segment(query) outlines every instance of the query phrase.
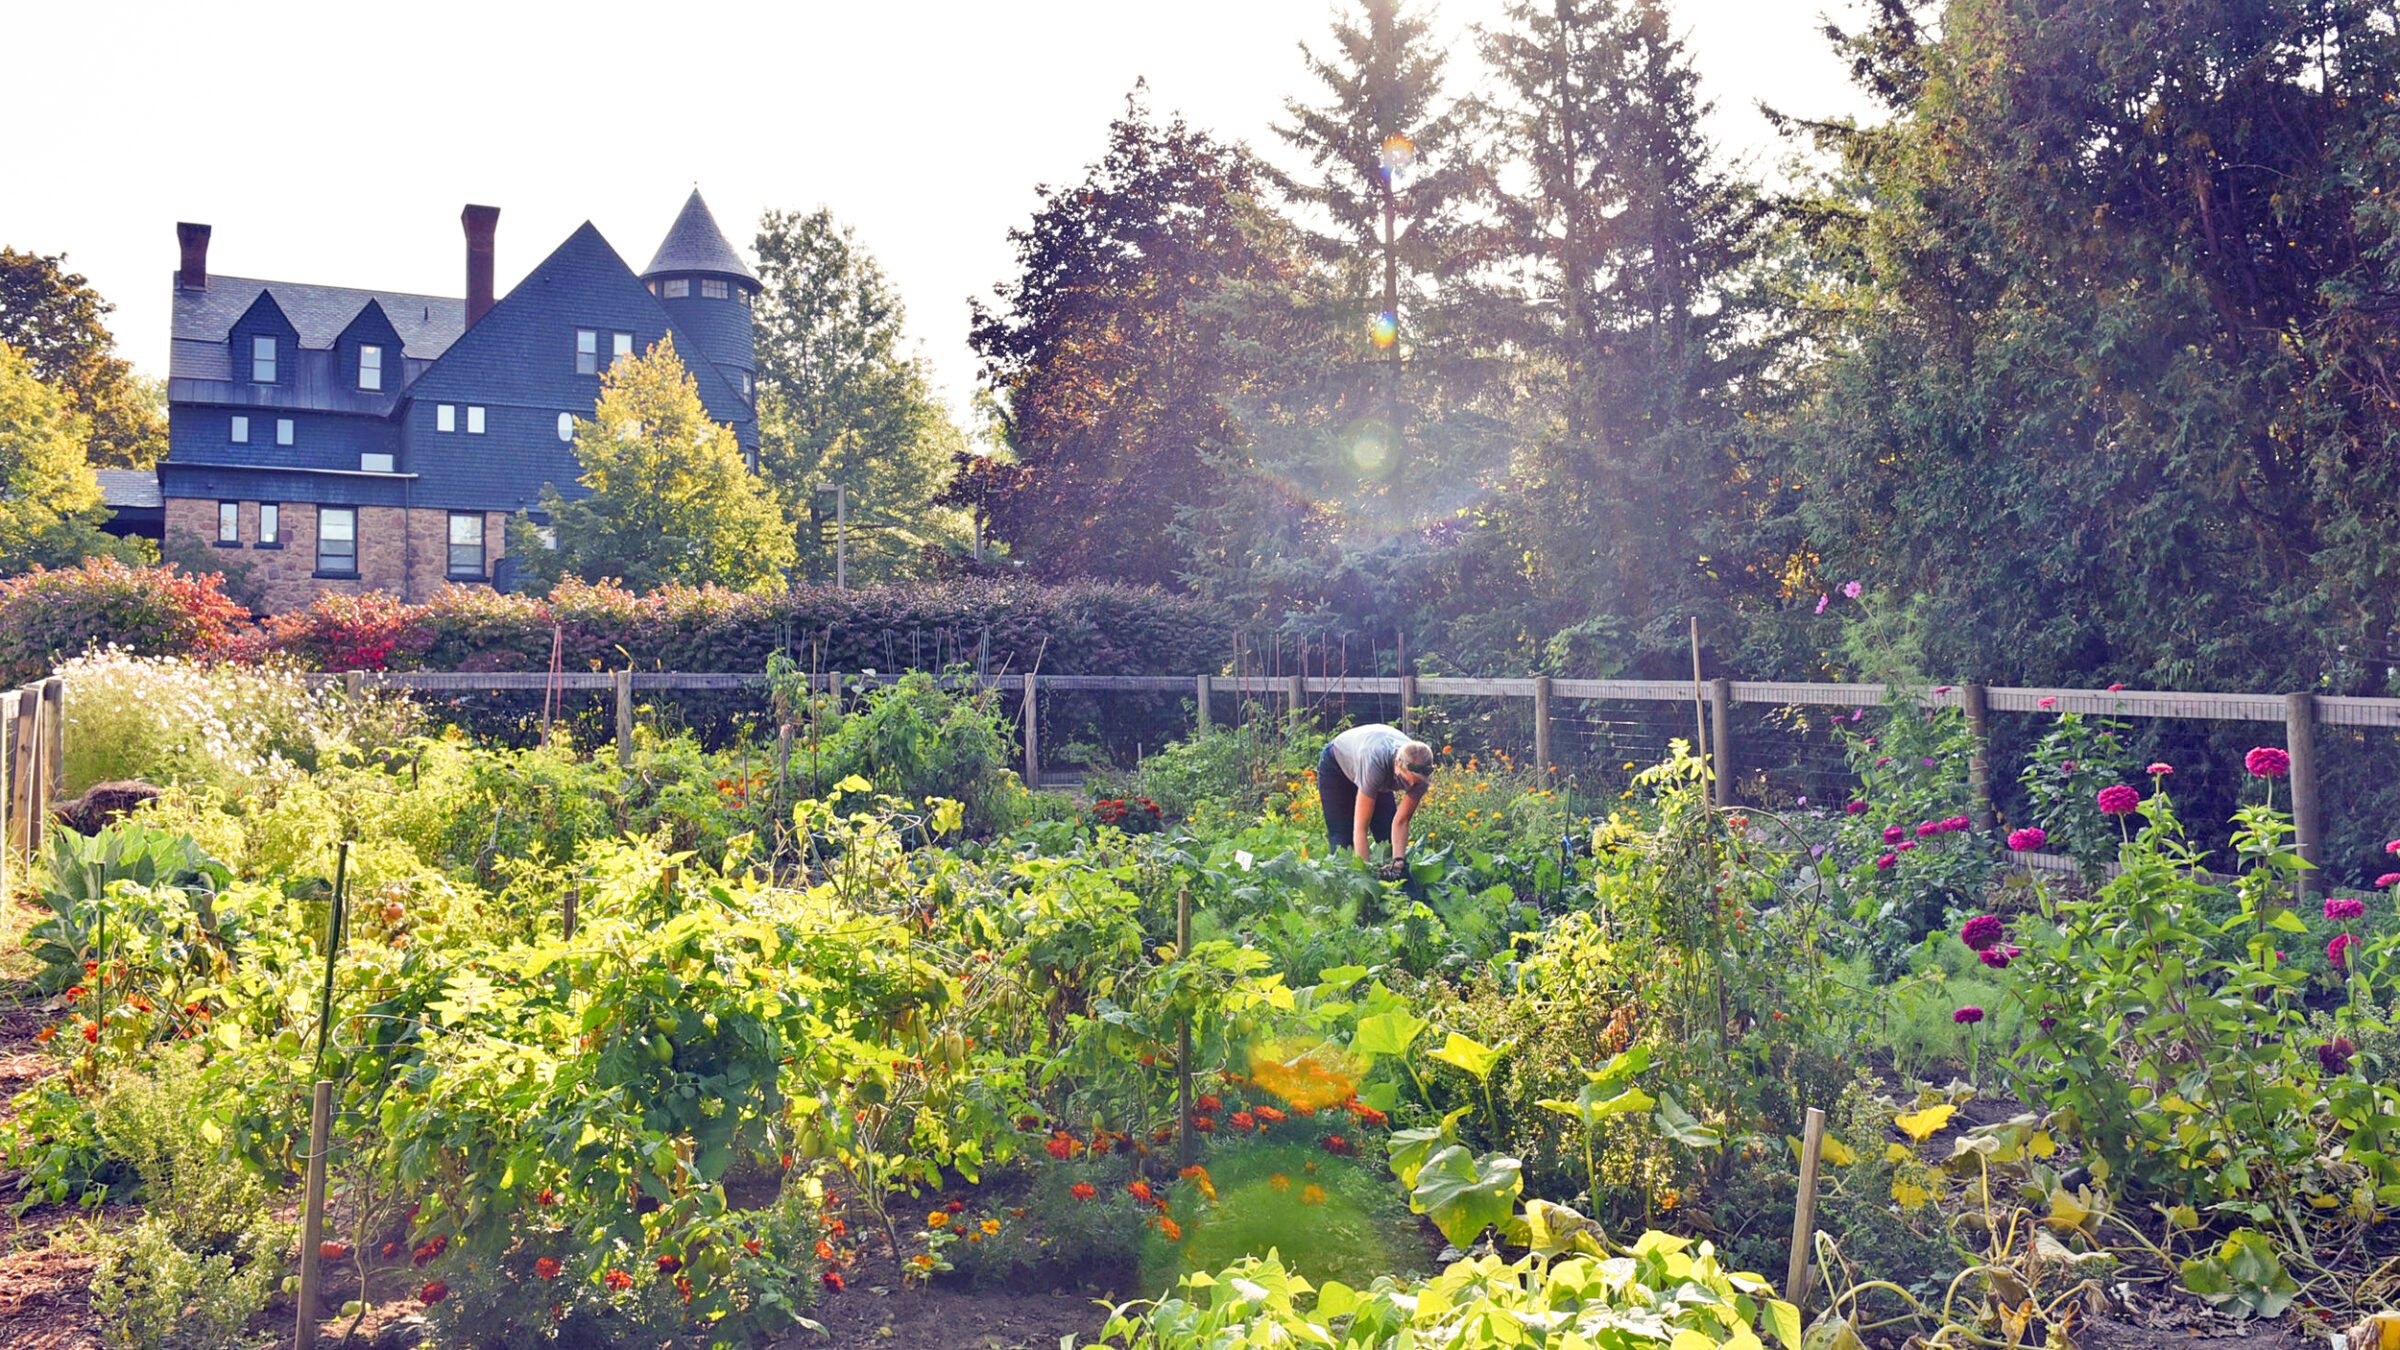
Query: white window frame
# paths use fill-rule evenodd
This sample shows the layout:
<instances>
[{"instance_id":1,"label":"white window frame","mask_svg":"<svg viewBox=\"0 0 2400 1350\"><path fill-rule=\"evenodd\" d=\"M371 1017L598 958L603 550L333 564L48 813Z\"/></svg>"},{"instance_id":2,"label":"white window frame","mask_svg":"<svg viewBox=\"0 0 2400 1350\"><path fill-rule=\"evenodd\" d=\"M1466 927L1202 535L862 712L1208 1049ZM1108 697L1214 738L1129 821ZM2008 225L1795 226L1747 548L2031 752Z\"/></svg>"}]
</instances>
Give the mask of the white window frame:
<instances>
[{"instance_id":1,"label":"white window frame","mask_svg":"<svg viewBox=\"0 0 2400 1350\"><path fill-rule=\"evenodd\" d=\"M296 428L294 418L278 418L276 425L276 445L287 447L296 445Z\"/></svg>"},{"instance_id":2,"label":"white window frame","mask_svg":"<svg viewBox=\"0 0 2400 1350\"><path fill-rule=\"evenodd\" d=\"M479 405L469 405L467 409L466 432L471 435L481 435L486 433L486 409Z\"/></svg>"},{"instance_id":3,"label":"white window frame","mask_svg":"<svg viewBox=\"0 0 2400 1350\"><path fill-rule=\"evenodd\" d=\"M362 344L359 350L358 388L368 391L382 391L382 365L383 347L375 344Z\"/></svg>"},{"instance_id":4,"label":"white window frame","mask_svg":"<svg viewBox=\"0 0 2400 1350\"><path fill-rule=\"evenodd\" d=\"M688 278L667 279L664 283L663 298L687 298L690 293L690 283Z\"/></svg>"},{"instance_id":5,"label":"white window frame","mask_svg":"<svg viewBox=\"0 0 2400 1350\"><path fill-rule=\"evenodd\" d=\"M269 384L278 382L279 365L278 348L278 339L272 335L254 336L251 340L251 382Z\"/></svg>"},{"instance_id":6,"label":"white window frame","mask_svg":"<svg viewBox=\"0 0 2400 1350\"><path fill-rule=\"evenodd\" d=\"M259 509L258 543L262 546L280 545L280 509L278 503L261 503Z\"/></svg>"},{"instance_id":7,"label":"white window frame","mask_svg":"<svg viewBox=\"0 0 2400 1350\"><path fill-rule=\"evenodd\" d=\"M457 426L457 405L444 403L436 406L436 430L440 433L455 433Z\"/></svg>"},{"instance_id":8,"label":"white window frame","mask_svg":"<svg viewBox=\"0 0 2400 1350\"><path fill-rule=\"evenodd\" d=\"M248 444L250 440L249 417L245 415L235 415L230 418L229 437L232 444Z\"/></svg>"},{"instance_id":9,"label":"white window frame","mask_svg":"<svg viewBox=\"0 0 2400 1350\"><path fill-rule=\"evenodd\" d=\"M240 543L239 502L220 500L218 504L218 521L216 542L220 544L236 544Z\"/></svg>"},{"instance_id":10,"label":"white window frame","mask_svg":"<svg viewBox=\"0 0 2400 1350\"><path fill-rule=\"evenodd\" d=\"M612 332L611 364L632 357L635 353L635 335L627 332Z\"/></svg>"},{"instance_id":11,"label":"white window frame","mask_svg":"<svg viewBox=\"0 0 2400 1350\"><path fill-rule=\"evenodd\" d=\"M702 298L721 299L729 298L729 283L723 279L705 278L699 283Z\"/></svg>"},{"instance_id":12,"label":"white window frame","mask_svg":"<svg viewBox=\"0 0 2400 1350\"><path fill-rule=\"evenodd\" d=\"M598 330L578 329L576 333L575 360L576 373L584 375L597 374L599 369Z\"/></svg>"},{"instance_id":13,"label":"white window frame","mask_svg":"<svg viewBox=\"0 0 2400 1350\"><path fill-rule=\"evenodd\" d=\"M448 519L447 575L453 578L484 578L488 570L488 556L486 552L486 520L481 512L451 512ZM461 568L460 563L460 549L470 547L474 550L474 562L472 568ZM473 541L462 541L459 536L463 525L472 525Z\"/></svg>"},{"instance_id":14,"label":"white window frame","mask_svg":"<svg viewBox=\"0 0 2400 1350\"><path fill-rule=\"evenodd\" d=\"M353 574L357 572L358 521L356 507L319 507L317 515L317 529L315 570L319 572L343 572ZM348 543L347 567L327 567L329 556L325 546L329 541ZM344 534L337 536L331 527L337 519L341 521ZM342 555L331 555L336 561Z\"/></svg>"}]
</instances>

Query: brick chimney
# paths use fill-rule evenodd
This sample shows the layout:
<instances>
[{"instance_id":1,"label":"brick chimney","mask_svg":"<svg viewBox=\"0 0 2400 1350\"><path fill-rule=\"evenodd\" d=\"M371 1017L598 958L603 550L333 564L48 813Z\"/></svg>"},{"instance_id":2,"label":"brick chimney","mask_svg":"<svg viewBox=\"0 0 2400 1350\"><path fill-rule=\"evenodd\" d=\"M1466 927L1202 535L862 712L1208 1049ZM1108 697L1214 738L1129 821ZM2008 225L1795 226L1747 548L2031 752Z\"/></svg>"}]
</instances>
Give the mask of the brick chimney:
<instances>
[{"instance_id":1,"label":"brick chimney","mask_svg":"<svg viewBox=\"0 0 2400 1350\"><path fill-rule=\"evenodd\" d=\"M500 208L470 204L463 209L461 219L467 242L467 268L466 325L472 327L494 305L494 236Z\"/></svg>"},{"instance_id":2,"label":"brick chimney","mask_svg":"<svg viewBox=\"0 0 2400 1350\"><path fill-rule=\"evenodd\" d=\"M179 222L176 227L181 256L178 284L180 289L204 290L207 285L207 252L212 231L210 225Z\"/></svg>"}]
</instances>

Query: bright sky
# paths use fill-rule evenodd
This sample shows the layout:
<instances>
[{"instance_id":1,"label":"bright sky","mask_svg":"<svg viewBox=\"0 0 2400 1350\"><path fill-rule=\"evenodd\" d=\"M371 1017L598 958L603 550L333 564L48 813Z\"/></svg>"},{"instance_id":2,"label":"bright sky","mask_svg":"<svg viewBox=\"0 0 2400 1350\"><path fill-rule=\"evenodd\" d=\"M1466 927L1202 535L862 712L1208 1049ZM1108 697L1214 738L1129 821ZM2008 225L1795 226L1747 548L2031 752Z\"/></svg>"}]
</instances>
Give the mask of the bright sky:
<instances>
[{"instance_id":1,"label":"bright sky","mask_svg":"<svg viewBox=\"0 0 2400 1350\"><path fill-rule=\"evenodd\" d=\"M164 374L176 221L213 224L210 270L231 275L455 295L463 294L462 204L499 205L498 269L503 292L588 217L639 271L694 183L745 254L763 208L829 208L855 228L905 296L911 329L954 405L963 406L976 370L966 343L967 302L1009 274L1008 230L1031 217L1037 184L1070 182L1103 151L1107 124L1138 76L1148 78L1154 107L1275 156L1283 149L1270 130L1288 94L1308 94L1296 44L1324 45L1331 0L1217 0L1173 6L1135 0L922 0L904 5L785 0L684 0L668 3L419 0L397 8L255 0L83 0L17 6L9 22L14 61L9 154L0 172L0 245L67 257L110 302L121 352L150 374ZM1788 152L1754 110L1758 100L1807 116L1866 110L1817 30L1825 13L1854 18L1856 0L1671 0L1717 111L1711 133L1725 149L1770 167ZM1466 27L1499 19L1501 0L1448 0L1437 9L1461 87L1477 76Z\"/></svg>"}]
</instances>

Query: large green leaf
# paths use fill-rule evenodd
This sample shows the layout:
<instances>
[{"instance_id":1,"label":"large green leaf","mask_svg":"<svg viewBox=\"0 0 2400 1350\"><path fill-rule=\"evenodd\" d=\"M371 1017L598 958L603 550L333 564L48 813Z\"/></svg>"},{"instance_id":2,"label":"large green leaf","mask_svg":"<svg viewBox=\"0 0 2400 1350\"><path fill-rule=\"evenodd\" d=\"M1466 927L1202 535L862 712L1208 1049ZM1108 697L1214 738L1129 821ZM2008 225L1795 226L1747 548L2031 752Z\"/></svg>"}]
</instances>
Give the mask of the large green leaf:
<instances>
[{"instance_id":1,"label":"large green leaf","mask_svg":"<svg viewBox=\"0 0 2400 1350\"><path fill-rule=\"evenodd\" d=\"M1471 1156L1463 1146L1452 1144L1433 1154L1425 1163L1412 1190L1411 1209L1428 1216L1451 1244L1464 1249L1488 1227L1507 1221L1523 1188L1520 1160L1500 1154Z\"/></svg>"},{"instance_id":2,"label":"large green leaf","mask_svg":"<svg viewBox=\"0 0 2400 1350\"><path fill-rule=\"evenodd\" d=\"M1351 1048L1354 1053L1364 1056L1388 1055L1403 1056L1430 1023L1405 1011L1395 1011L1362 1018L1358 1024Z\"/></svg>"},{"instance_id":3,"label":"large green leaf","mask_svg":"<svg viewBox=\"0 0 2400 1350\"><path fill-rule=\"evenodd\" d=\"M1431 1057L1467 1071L1479 1081L1486 1080L1503 1052L1451 1031L1442 1047L1431 1052Z\"/></svg>"},{"instance_id":4,"label":"large green leaf","mask_svg":"<svg viewBox=\"0 0 2400 1350\"><path fill-rule=\"evenodd\" d=\"M1722 1144L1720 1131L1696 1121L1671 1095L1662 1095L1652 1121L1663 1135L1692 1148L1715 1148Z\"/></svg>"},{"instance_id":5,"label":"large green leaf","mask_svg":"<svg viewBox=\"0 0 2400 1350\"><path fill-rule=\"evenodd\" d=\"M1438 1129L1419 1128L1392 1132L1386 1144L1393 1172L1405 1187L1415 1187L1421 1167L1439 1145L1458 1142L1457 1122L1473 1109L1470 1105L1448 1113Z\"/></svg>"}]
</instances>

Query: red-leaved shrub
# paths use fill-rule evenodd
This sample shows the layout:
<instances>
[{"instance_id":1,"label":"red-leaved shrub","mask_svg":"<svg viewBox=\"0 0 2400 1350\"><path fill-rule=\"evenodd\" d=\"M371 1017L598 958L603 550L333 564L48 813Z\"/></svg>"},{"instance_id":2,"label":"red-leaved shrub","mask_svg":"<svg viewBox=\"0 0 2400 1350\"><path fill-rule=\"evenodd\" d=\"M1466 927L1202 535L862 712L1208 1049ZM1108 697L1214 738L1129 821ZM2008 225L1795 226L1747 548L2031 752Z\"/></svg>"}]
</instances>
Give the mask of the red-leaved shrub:
<instances>
[{"instance_id":1,"label":"red-leaved shrub","mask_svg":"<svg viewBox=\"0 0 2400 1350\"><path fill-rule=\"evenodd\" d=\"M221 574L190 574L173 566L135 567L106 557L93 557L73 569L40 569L0 582L0 682L19 683L46 676L57 662L109 645L139 655L187 655L213 659L238 654L250 612L221 593Z\"/></svg>"}]
</instances>

